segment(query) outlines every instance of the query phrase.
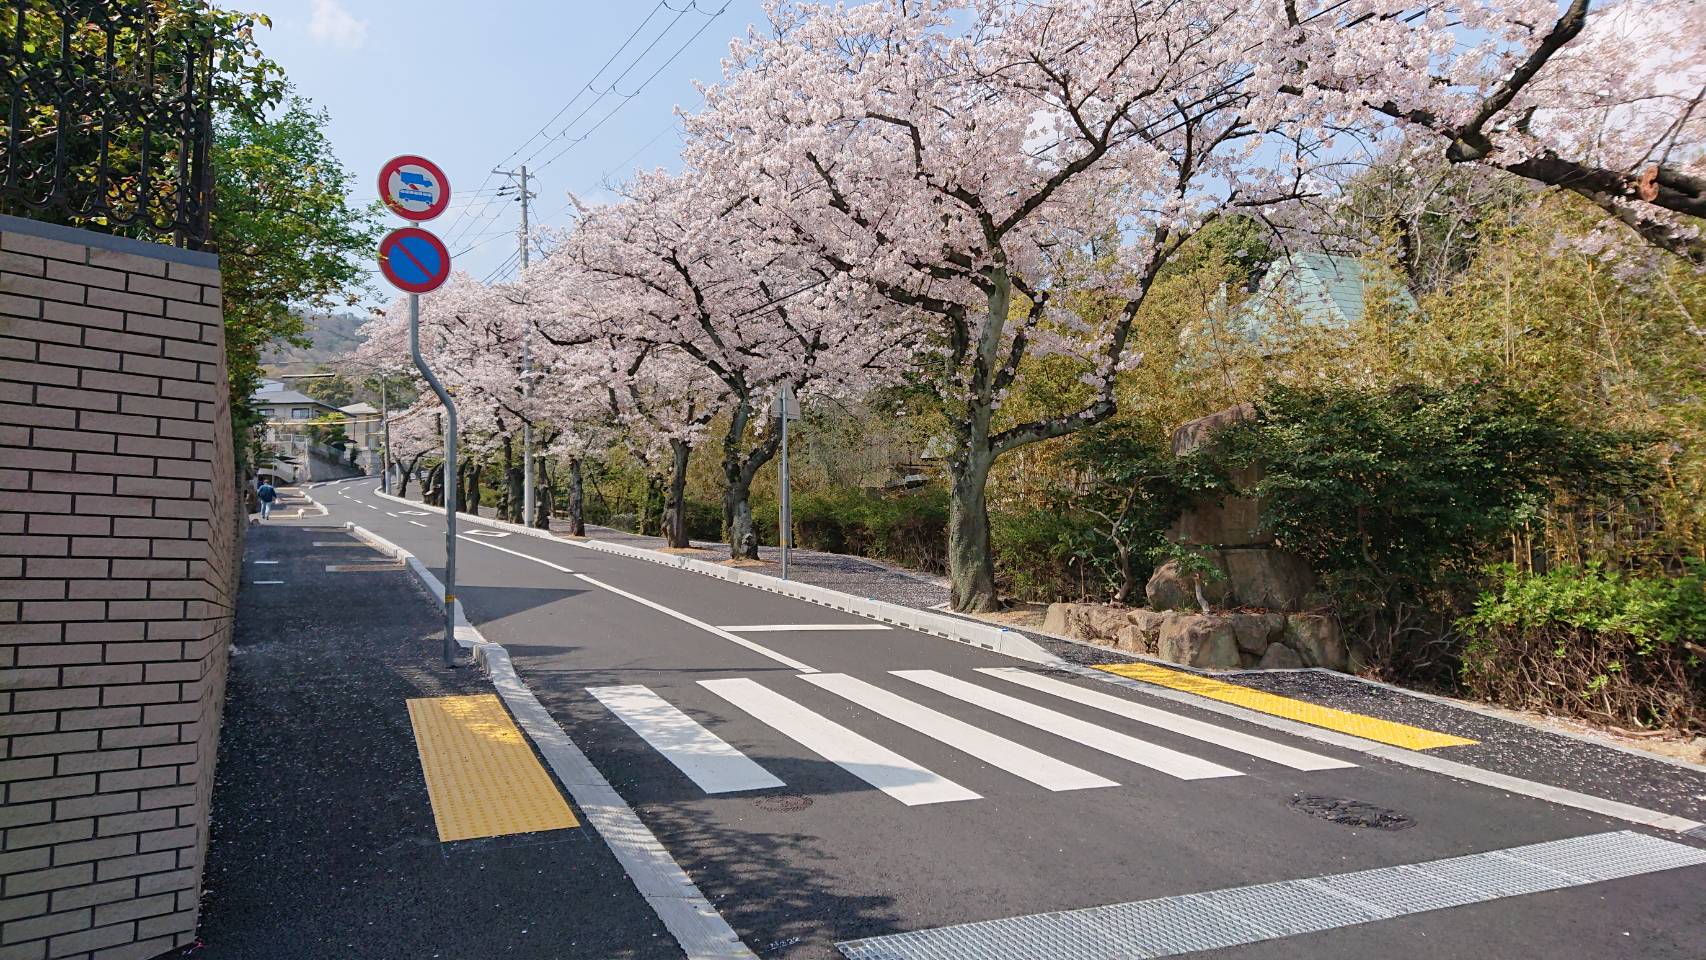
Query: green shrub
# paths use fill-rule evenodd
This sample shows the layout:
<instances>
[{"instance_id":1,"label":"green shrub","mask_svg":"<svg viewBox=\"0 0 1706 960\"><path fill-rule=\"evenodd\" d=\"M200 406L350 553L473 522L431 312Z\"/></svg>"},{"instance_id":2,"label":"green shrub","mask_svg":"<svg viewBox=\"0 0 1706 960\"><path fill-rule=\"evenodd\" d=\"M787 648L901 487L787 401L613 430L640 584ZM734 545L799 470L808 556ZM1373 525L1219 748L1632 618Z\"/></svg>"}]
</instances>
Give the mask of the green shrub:
<instances>
[{"instance_id":1,"label":"green shrub","mask_svg":"<svg viewBox=\"0 0 1706 960\"><path fill-rule=\"evenodd\" d=\"M891 496L863 490L848 489L803 493L791 499L796 547L870 557L921 570L942 572L946 564L947 492L939 488L927 487Z\"/></svg>"},{"instance_id":2,"label":"green shrub","mask_svg":"<svg viewBox=\"0 0 1706 960\"><path fill-rule=\"evenodd\" d=\"M1024 601L1045 602L1079 599L1088 596L1102 597L1106 588L1106 578L1086 561L1085 550L1091 539L1092 518L1058 509L1034 508L1022 510L991 512L991 545L997 570L998 585L1005 594Z\"/></svg>"},{"instance_id":3,"label":"green shrub","mask_svg":"<svg viewBox=\"0 0 1706 960\"><path fill-rule=\"evenodd\" d=\"M1462 666L1463 683L1476 695L1507 704L1636 726L1667 726L1688 730L1706 727L1706 602L1706 565L1695 561L1682 576L1641 576L1595 566L1561 568L1539 574L1524 573L1507 564L1493 569L1494 585L1481 595L1473 613L1458 622L1467 637Z\"/></svg>"}]
</instances>

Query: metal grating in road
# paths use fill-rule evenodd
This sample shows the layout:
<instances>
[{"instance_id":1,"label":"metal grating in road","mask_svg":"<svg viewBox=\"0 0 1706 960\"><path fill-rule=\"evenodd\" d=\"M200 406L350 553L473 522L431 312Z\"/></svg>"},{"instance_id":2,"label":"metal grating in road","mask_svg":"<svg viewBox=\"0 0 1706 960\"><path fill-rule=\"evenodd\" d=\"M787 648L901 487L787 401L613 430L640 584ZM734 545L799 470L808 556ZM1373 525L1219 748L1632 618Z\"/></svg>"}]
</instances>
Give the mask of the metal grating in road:
<instances>
[{"instance_id":1,"label":"metal grating in road","mask_svg":"<svg viewBox=\"0 0 1706 960\"><path fill-rule=\"evenodd\" d=\"M1623 830L1427 862L1320 877L886 935L836 944L847 960L1141 960L1239 945L1525 894L1692 866L1706 866L1706 849Z\"/></svg>"}]
</instances>

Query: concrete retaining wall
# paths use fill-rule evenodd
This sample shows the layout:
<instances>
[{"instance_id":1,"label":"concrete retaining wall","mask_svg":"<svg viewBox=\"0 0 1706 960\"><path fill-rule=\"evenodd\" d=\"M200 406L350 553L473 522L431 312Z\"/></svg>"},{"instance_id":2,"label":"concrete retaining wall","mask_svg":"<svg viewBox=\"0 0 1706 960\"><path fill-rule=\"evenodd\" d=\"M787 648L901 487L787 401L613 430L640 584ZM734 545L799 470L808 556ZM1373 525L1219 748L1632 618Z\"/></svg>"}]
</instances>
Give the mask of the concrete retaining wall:
<instances>
[{"instance_id":1,"label":"concrete retaining wall","mask_svg":"<svg viewBox=\"0 0 1706 960\"><path fill-rule=\"evenodd\" d=\"M151 958L194 939L242 529L235 483L217 257L8 217L0 217L0 886L0 960Z\"/></svg>"}]
</instances>

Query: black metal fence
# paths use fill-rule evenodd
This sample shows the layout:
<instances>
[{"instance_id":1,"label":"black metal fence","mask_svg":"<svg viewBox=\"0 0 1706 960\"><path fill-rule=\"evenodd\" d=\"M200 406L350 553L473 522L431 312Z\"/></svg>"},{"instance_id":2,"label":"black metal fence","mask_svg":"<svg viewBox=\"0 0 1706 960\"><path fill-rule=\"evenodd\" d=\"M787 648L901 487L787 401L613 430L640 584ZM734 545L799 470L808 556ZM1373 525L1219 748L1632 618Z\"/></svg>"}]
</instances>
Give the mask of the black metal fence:
<instances>
[{"instance_id":1,"label":"black metal fence","mask_svg":"<svg viewBox=\"0 0 1706 960\"><path fill-rule=\"evenodd\" d=\"M209 154L212 132L212 39L196 27L195 2L101 2L69 0L1 0L0 61L8 102L0 116L0 212L159 239L194 249L202 249L208 235L212 183Z\"/></svg>"}]
</instances>

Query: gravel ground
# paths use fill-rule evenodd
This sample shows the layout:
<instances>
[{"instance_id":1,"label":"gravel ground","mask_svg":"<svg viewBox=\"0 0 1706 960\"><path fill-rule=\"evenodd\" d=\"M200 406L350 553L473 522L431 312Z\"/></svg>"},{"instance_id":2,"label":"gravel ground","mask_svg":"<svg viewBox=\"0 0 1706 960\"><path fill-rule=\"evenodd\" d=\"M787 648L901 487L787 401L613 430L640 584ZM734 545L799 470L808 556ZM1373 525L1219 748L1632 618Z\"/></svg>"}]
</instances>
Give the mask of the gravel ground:
<instances>
[{"instance_id":1,"label":"gravel ground","mask_svg":"<svg viewBox=\"0 0 1706 960\"><path fill-rule=\"evenodd\" d=\"M1697 820L1706 820L1706 766L1683 766L1491 716L1340 675L1315 672L1233 673L1220 679L1316 703L1452 733L1480 741L1476 745L1437 750L1442 756L1502 773L1630 803ZM863 558L797 549L790 556L790 578L869 598L947 614L948 581ZM1074 664L1091 665L1139 659L1123 652L1017 629L1045 649ZM601 540L654 549L663 547L664 540L591 525L588 534ZM760 547L761 565L747 567L755 572L780 576L779 547ZM710 561L727 557L725 544L694 540L691 545L715 552ZM553 521L553 532L566 534L566 525Z\"/></svg>"}]
</instances>

